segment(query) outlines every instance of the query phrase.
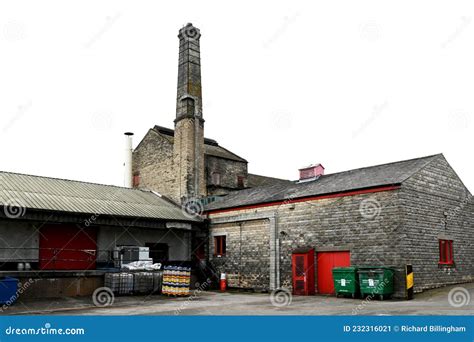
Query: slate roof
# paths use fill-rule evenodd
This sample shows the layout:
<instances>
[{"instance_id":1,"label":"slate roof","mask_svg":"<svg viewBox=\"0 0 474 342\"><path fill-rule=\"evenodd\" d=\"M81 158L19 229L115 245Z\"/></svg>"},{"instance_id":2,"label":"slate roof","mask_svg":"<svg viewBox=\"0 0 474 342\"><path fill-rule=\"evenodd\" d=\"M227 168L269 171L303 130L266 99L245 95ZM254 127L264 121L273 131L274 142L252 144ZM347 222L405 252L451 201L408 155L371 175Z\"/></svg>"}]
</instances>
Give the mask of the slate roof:
<instances>
[{"instance_id":1,"label":"slate roof","mask_svg":"<svg viewBox=\"0 0 474 342\"><path fill-rule=\"evenodd\" d=\"M217 157L236 161L241 162L247 162L245 159L226 149L218 144L216 140L205 138L204 141L205 145L204 150L205 155L208 155ZM174 142L174 130L162 126L154 125L153 130L165 137L172 143Z\"/></svg>"},{"instance_id":2,"label":"slate roof","mask_svg":"<svg viewBox=\"0 0 474 342\"><path fill-rule=\"evenodd\" d=\"M277 184L291 184L295 183L293 181L270 177L260 175L252 174L249 173L247 179L247 186L250 188L262 186L267 186Z\"/></svg>"},{"instance_id":3,"label":"slate roof","mask_svg":"<svg viewBox=\"0 0 474 342\"><path fill-rule=\"evenodd\" d=\"M331 174L324 175L313 181L299 183L293 182L290 184L280 183L268 186L264 186L247 189L231 193L218 201L208 204L205 208L206 211L256 204L327 194L362 189L380 186L400 184L428 164L443 154L436 155L362 168Z\"/></svg>"},{"instance_id":4,"label":"slate roof","mask_svg":"<svg viewBox=\"0 0 474 342\"><path fill-rule=\"evenodd\" d=\"M199 221L185 215L179 206L161 197L157 194L149 191L113 186L61 179L13 173L0 171L0 206L10 205L30 209L54 211L69 213L94 214L150 219L180 221Z\"/></svg>"}]
</instances>

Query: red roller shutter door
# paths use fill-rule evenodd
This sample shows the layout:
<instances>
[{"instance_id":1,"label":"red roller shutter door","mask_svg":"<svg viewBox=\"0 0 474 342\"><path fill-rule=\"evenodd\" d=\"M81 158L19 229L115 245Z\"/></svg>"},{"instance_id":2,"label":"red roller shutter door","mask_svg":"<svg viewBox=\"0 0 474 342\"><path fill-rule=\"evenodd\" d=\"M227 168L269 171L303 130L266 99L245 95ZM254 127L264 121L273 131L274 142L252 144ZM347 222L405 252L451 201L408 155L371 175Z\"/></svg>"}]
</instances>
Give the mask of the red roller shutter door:
<instances>
[{"instance_id":1,"label":"red roller shutter door","mask_svg":"<svg viewBox=\"0 0 474 342\"><path fill-rule=\"evenodd\" d=\"M339 251L335 252L317 252L317 286L319 294L334 294L334 286L332 274L332 269L335 267L343 267L350 266L350 251Z\"/></svg>"},{"instance_id":2,"label":"red roller shutter door","mask_svg":"<svg viewBox=\"0 0 474 342\"><path fill-rule=\"evenodd\" d=\"M83 270L96 268L96 255L97 245L96 240L97 234L96 229L90 228L81 229L73 225L45 225L40 230L40 241L39 245L40 269L45 270Z\"/></svg>"}]
</instances>

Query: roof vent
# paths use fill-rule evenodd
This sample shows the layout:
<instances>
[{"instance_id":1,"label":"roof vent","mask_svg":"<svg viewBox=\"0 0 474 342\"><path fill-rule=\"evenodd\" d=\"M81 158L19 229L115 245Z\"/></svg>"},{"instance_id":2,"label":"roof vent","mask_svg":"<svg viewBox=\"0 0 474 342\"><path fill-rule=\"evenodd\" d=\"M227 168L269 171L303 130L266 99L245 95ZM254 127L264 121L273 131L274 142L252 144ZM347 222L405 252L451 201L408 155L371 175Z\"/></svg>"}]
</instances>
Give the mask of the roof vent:
<instances>
[{"instance_id":1,"label":"roof vent","mask_svg":"<svg viewBox=\"0 0 474 342\"><path fill-rule=\"evenodd\" d=\"M320 164L312 164L308 166L300 169L299 170L299 182L305 182L315 180L319 178L320 176L324 175L324 167Z\"/></svg>"}]
</instances>

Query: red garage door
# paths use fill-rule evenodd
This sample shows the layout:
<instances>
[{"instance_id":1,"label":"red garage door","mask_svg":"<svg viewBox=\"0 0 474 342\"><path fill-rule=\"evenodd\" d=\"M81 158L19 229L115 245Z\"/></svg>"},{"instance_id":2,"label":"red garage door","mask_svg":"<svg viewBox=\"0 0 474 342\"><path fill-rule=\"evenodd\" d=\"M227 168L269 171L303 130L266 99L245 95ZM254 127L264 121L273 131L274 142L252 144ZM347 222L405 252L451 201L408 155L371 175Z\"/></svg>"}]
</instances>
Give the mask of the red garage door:
<instances>
[{"instance_id":1,"label":"red garage door","mask_svg":"<svg viewBox=\"0 0 474 342\"><path fill-rule=\"evenodd\" d=\"M47 270L76 270L95 269L96 265L96 230L91 228L81 229L73 225L45 225L40 230L40 249L39 253L40 261L40 269Z\"/></svg>"},{"instance_id":2,"label":"red garage door","mask_svg":"<svg viewBox=\"0 0 474 342\"><path fill-rule=\"evenodd\" d=\"M317 283L318 293L323 294L334 294L334 287L332 273L332 269L335 267L341 267L350 266L350 251L339 251L335 252L317 252Z\"/></svg>"}]
</instances>

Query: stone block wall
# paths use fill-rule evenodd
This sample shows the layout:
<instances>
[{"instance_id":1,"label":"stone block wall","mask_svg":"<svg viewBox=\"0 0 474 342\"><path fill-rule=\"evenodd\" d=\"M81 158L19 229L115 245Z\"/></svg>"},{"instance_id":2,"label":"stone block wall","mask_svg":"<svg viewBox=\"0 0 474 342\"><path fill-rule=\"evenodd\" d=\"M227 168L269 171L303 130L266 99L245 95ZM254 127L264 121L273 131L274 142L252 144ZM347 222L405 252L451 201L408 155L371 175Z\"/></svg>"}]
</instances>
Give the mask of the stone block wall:
<instances>
[{"instance_id":1,"label":"stone block wall","mask_svg":"<svg viewBox=\"0 0 474 342\"><path fill-rule=\"evenodd\" d=\"M175 198L176 191L175 178L173 167L173 146L172 142L155 131L150 129L141 142L133 152L133 173L139 175L140 182L138 187L155 191L169 198Z\"/></svg>"},{"instance_id":2,"label":"stone block wall","mask_svg":"<svg viewBox=\"0 0 474 342\"><path fill-rule=\"evenodd\" d=\"M268 289L269 279L270 253L268 220L254 220L228 224L221 224L214 226L210 235L209 248L212 261L214 266L219 273L226 273L229 280L229 287L245 288ZM226 255L222 257L215 256L215 252L213 238L217 235L225 235L227 244Z\"/></svg>"},{"instance_id":3,"label":"stone block wall","mask_svg":"<svg viewBox=\"0 0 474 342\"><path fill-rule=\"evenodd\" d=\"M243 177L243 186L247 187L247 178L248 174L247 169L247 163L238 161L215 157L210 155L206 155L206 176L208 188L208 195L219 195L226 194L231 190L239 190L238 178L239 176ZM213 181L213 174L217 172L220 176L220 183L216 185Z\"/></svg>"},{"instance_id":4,"label":"stone block wall","mask_svg":"<svg viewBox=\"0 0 474 342\"><path fill-rule=\"evenodd\" d=\"M350 251L352 265L383 265L396 267L397 273L395 284L398 296L404 296L404 280L401 248L398 244L400 232L400 209L399 190L392 190L367 194L323 199L294 203L289 198L284 204L267 207L210 214L211 223L210 230L211 235L227 232L227 256L220 258L213 257L213 241L210 241L210 260L217 269L222 269L229 273L238 273L243 280L238 287L269 289L269 278L264 276L270 274L270 248L269 225L261 222L257 227L255 221L243 222L241 231L239 224L213 225L212 220L216 218L229 217L245 214L247 215L276 212L276 233L280 250L279 257L280 285L288 288L292 287L291 255L293 250L300 247L313 247L317 251L333 250ZM243 263L238 259L247 252L252 262ZM368 205L373 207L373 216L367 215L363 210ZM241 255L238 251L243 246L251 250L243 250ZM253 276L257 271L263 274L259 277Z\"/></svg>"},{"instance_id":5,"label":"stone block wall","mask_svg":"<svg viewBox=\"0 0 474 342\"><path fill-rule=\"evenodd\" d=\"M441 156L403 183L400 194L403 205L404 236L402 243L404 262L413 264L414 269L415 291L421 291L425 289L464 282L473 280L474 270L473 266L474 254L474 206L471 195L444 157ZM439 239L453 240L454 263L453 267L439 265Z\"/></svg>"}]
</instances>

